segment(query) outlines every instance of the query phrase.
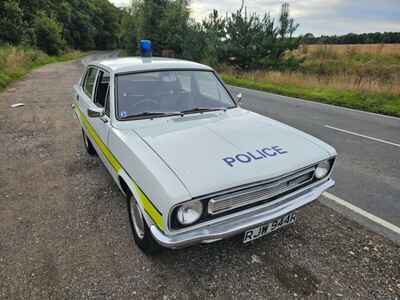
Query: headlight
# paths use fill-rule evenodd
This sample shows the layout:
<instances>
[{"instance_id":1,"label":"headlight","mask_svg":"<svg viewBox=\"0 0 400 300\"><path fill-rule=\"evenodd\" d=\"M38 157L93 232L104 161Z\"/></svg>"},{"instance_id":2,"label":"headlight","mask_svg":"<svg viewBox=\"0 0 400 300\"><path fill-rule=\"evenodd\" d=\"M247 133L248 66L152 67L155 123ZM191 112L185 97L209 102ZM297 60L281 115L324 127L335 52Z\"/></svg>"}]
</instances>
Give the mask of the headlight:
<instances>
[{"instance_id":1,"label":"headlight","mask_svg":"<svg viewBox=\"0 0 400 300\"><path fill-rule=\"evenodd\" d=\"M203 206L201 202L197 200L193 201L191 201L183 204L178 208L176 216L179 223L183 225L190 225L196 222L201 216L203 212Z\"/></svg>"},{"instance_id":2,"label":"headlight","mask_svg":"<svg viewBox=\"0 0 400 300\"><path fill-rule=\"evenodd\" d=\"M317 179L321 179L325 177L329 173L330 169L331 166L329 161L324 161L320 163L319 163L315 171L315 176Z\"/></svg>"}]
</instances>

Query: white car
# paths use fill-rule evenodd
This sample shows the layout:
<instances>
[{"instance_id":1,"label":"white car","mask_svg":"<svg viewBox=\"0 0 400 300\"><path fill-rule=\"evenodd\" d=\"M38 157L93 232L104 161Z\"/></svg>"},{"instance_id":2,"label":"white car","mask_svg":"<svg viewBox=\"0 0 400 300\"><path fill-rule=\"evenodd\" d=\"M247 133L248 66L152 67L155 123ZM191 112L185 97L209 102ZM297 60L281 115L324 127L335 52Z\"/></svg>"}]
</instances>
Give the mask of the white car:
<instances>
[{"instance_id":1,"label":"white car","mask_svg":"<svg viewBox=\"0 0 400 300\"><path fill-rule=\"evenodd\" d=\"M198 243L212 242L243 233L243 242L247 243L289 224L294 223L296 219L295 211L319 198L322 193L334 185L331 174L337 152L332 147L313 137L279 122L241 108L212 68L196 63L177 59L132 57L99 61L89 65L79 84L75 86L74 109L82 127L84 143L89 154L99 156L121 190L127 197L129 215L136 243L145 253L154 253L163 247L179 248Z\"/></svg>"}]
</instances>

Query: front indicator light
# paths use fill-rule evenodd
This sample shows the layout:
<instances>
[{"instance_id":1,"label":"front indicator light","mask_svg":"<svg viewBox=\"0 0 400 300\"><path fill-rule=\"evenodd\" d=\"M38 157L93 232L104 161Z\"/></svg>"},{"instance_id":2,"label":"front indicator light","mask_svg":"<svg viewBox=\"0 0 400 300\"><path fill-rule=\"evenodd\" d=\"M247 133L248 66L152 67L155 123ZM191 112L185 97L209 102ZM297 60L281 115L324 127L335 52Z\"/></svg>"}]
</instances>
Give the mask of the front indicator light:
<instances>
[{"instance_id":1,"label":"front indicator light","mask_svg":"<svg viewBox=\"0 0 400 300\"><path fill-rule=\"evenodd\" d=\"M178 222L182 225L190 225L198 221L201 216L203 212L203 206L201 202L197 200L193 201L191 201L183 204L178 208L176 217L177 217Z\"/></svg>"}]
</instances>

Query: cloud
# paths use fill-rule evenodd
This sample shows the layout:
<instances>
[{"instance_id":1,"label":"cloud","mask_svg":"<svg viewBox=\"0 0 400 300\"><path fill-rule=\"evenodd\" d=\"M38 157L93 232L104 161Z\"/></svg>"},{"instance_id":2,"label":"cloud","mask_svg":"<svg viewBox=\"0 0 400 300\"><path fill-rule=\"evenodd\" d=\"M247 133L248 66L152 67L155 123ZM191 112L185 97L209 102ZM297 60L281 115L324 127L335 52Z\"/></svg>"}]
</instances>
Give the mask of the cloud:
<instances>
[{"instance_id":1,"label":"cloud","mask_svg":"<svg viewBox=\"0 0 400 300\"><path fill-rule=\"evenodd\" d=\"M316 35L327 34L344 34L352 32L356 33L369 32L396 31L400 31L400 0L295 0L288 0L291 6L291 14L300 25L299 34L310 32ZM213 9L217 9L221 15L234 12L241 7L241 0L191 0L191 6L192 16L198 20L208 16ZM245 5L249 12L256 12L260 14L270 12L273 17L278 17L282 0L245 0ZM131 0L109 0L118 5L125 5Z\"/></svg>"},{"instance_id":2,"label":"cloud","mask_svg":"<svg viewBox=\"0 0 400 300\"><path fill-rule=\"evenodd\" d=\"M125 7L130 5L131 4L131 0L109 0L110 2L119 7Z\"/></svg>"}]
</instances>

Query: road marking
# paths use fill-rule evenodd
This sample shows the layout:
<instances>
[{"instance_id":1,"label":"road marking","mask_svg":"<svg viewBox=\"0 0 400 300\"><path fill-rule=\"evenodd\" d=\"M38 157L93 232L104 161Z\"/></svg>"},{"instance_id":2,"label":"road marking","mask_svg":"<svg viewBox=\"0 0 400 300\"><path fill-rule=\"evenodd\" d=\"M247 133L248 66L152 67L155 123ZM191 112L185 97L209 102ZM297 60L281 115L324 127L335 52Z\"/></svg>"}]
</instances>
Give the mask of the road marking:
<instances>
[{"instance_id":1,"label":"road marking","mask_svg":"<svg viewBox=\"0 0 400 300\"><path fill-rule=\"evenodd\" d=\"M286 100L293 101L300 101L309 104L313 104L323 106L328 106L328 107L340 110L345 110L359 113L364 114L372 115L373 116L386 118L396 120L400 120L400 118L398 117L386 115L365 111L363 111L346 107L320 102L319 102L292 97L276 94L269 92L260 90L256 90L237 86L231 85L228 84L228 86L239 89L245 90L245 91L262 93L280 97Z\"/></svg>"},{"instance_id":2,"label":"road marking","mask_svg":"<svg viewBox=\"0 0 400 300\"><path fill-rule=\"evenodd\" d=\"M398 234L400 234L400 228L364 210L358 207L353 205L346 201L332 194L325 192L323 196L341 205L357 213L378 224Z\"/></svg>"},{"instance_id":3,"label":"road marking","mask_svg":"<svg viewBox=\"0 0 400 300\"><path fill-rule=\"evenodd\" d=\"M340 132L341 132L353 135L360 137L361 137L375 141L391 145L400 148L400 144L398 144L388 141L381 139L376 138L361 134L360 134L342 129L334 127L327 125L323 126Z\"/></svg>"}]
</instances>

